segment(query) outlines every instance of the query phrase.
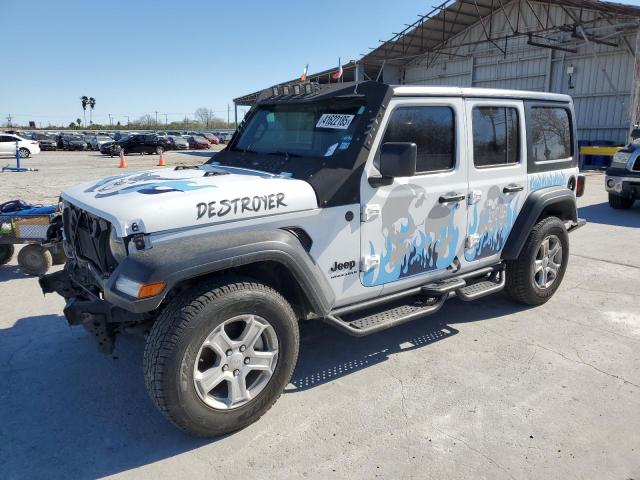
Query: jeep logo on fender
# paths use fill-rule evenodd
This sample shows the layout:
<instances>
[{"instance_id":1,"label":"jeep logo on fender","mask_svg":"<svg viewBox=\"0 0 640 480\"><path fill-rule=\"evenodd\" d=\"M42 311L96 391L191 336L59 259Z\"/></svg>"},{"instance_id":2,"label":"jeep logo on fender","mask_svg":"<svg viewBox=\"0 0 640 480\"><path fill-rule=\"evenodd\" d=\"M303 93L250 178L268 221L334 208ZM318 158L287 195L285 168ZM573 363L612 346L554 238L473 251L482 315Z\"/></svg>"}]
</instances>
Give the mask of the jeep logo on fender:
<instances>
[{"instance_id":1,"label":"jeep logo on fender","mask_svg":"<svg viewBox=\"0 0 640 480\"><path fill-rule=\"evenodd\" d=\"M334 264L330 269L331 272L335 272L341 270L352 270L355 266L356 264L357 263L353 260L341 263L337 262L334 262Z\"/></svg>"},{"instance_id":2,"label":"jeep logo on fender","mask_svg":"<svg viewBox=\"0 0 640 480\"><path fill-rule=\"evenodd\" d=\"M197 218L198 220L207 215L209 219L215 216L223 217L231 213L236 214L238 213L268 211L288 206L284 203L285 193L272 194L249 197L240 197L232 199L224 199L219 201L201 202L196 205L197 211Z\"/></svg>"}]
</instances>

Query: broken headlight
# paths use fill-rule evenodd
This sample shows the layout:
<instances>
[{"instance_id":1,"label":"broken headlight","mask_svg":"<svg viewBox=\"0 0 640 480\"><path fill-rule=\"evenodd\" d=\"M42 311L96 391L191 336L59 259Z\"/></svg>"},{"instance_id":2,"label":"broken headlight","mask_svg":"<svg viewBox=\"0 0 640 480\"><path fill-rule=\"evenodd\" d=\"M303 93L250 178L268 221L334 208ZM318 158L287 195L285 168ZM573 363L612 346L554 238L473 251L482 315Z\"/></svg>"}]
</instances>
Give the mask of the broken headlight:
<instances>
[{"instance_id":1,"label":"broken headlight","mask_svg":"<svg viewBox=\"0 0 640 480\"><path fill-rule=\"evenodd\" d=\"M109 243L109 248L111 253L115 260L119 263L127 256L126 248L123 240L117 236L117 234L113 226L110 228Z\"/></svg>"}]
</instances>

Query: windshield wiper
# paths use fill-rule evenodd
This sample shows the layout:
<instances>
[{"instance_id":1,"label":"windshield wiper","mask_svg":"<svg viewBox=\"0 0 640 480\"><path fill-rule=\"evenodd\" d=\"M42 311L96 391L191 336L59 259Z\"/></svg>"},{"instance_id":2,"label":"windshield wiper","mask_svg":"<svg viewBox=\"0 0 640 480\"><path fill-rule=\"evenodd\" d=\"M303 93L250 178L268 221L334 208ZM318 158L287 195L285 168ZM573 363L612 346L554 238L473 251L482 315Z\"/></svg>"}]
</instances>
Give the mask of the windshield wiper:
<instances>
[{"instance_id":1,"label":"windshield wiper","mask_svg":"<svg viewBox=\"0 0 640 480\"><path fill-rule=\"evenodd\" d=\"M273 152L268 152L267 155L273 155L284 156L288 159L290 157L294 158L298 158L302 156L299 154L289 152L285 151L271 151Z\"/></svg>"}]
</instances>

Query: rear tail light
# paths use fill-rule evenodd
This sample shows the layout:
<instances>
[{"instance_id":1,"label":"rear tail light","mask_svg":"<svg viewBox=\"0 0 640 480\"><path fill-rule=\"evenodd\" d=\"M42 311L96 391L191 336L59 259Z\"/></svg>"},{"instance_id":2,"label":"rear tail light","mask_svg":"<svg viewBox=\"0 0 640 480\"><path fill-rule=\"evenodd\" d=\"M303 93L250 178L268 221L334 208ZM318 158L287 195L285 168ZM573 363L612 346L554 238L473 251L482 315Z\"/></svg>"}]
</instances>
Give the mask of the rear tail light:
<instances>
[{"instance_id":1,"label":"rear tail light","mask_svg":"<svg viewBox=\"0 0 640 480\"><path fill-rule=\"evenodd\" d=\"M38 144L38 142L36 141L32 141L29 143L34 144Z\"/></svg>"},{"instance_id":2,"label":"rear tail light","mask_svg":"<svg viewBox=\"0 0 640 480\"><path fill-rule=\"evenodd\" d=\"M576 195L577 197L581 197L584 193L586 181L586 179L584 175L578 175L576 189Z\"/></svg>"}]
</instances>

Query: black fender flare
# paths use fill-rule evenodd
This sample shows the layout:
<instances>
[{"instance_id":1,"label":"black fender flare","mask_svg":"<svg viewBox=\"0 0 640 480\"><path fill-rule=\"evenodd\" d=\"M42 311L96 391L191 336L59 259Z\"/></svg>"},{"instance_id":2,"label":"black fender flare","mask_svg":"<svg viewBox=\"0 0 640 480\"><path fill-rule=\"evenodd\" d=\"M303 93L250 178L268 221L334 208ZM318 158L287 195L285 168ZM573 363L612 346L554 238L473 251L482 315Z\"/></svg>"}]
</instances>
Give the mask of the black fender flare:
<instances>
[{"instance_id":1,"label":"black fender flare","mask_svg":"<svg viewBox=\"0 0 640 480\"><path fill-rule=\"evenodd\" d=\"M314 313L320 316L327 314L335 303L334 293L321 270L293 233L282 229L256 230L252 229L223 232L197 232L188 236L172 235L170 239L155 243L151 249L130 255L123 260L104 284L104 298L111 303L134 313L141 313L151 311L157 308L171 289L180 282L226 269L260 262L271 261L280 263L290 272L301 287ZM137 299L117 290L116 283L120 275L141 283L165 282L167 286L161 294L147 299Z\"/></svg>"},{"instance_id":2,"label":"black fender flare","mask_svg":"<svg viewBox=\"0 0 640 480\"><path fill-rule=\"evenodd\" d=\"M563 220L577 222L578 220L575 193L567 188L562 187L558 188L547 188L536 191L529 195L520 211L504 247L502 256L504 260L513 260L517 259L528 237L531 230L545 211Z\"/></svg>"}]
</instances>

